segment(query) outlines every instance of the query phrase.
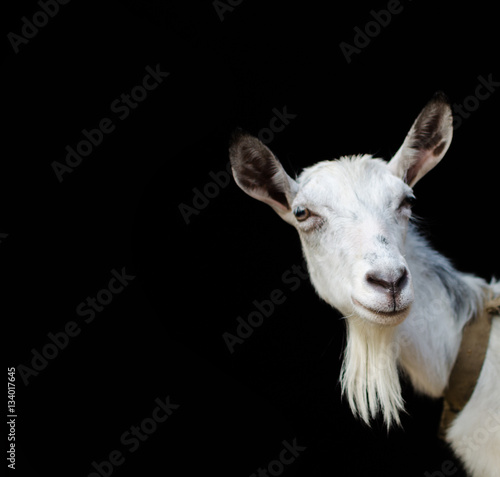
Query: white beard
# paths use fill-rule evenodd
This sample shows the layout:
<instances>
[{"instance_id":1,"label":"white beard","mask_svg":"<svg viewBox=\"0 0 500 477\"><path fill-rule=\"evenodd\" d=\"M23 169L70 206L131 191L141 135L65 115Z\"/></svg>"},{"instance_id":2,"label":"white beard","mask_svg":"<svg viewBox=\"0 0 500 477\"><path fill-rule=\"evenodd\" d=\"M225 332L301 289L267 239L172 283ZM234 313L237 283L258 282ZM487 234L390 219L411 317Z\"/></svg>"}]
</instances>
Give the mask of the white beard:
<instances>
[{"instance_id":1,"label":"white beard","mask_svg":"<svg viewBox=\"0 0 500 477\"><path fill-rule=\"evenodd\" d=\"M342 395L346 395L351 409L354 415L361 418L365 423L370 424L370 418L374 418L381 411L388 429L393 422L400 424L399 412L404 409L404 405L398 373L397 360L399 347L395 337L396 327L380 326L354 316L347 319L347 344L342 365L341 378Z\"/></svg>"}]
</instances>

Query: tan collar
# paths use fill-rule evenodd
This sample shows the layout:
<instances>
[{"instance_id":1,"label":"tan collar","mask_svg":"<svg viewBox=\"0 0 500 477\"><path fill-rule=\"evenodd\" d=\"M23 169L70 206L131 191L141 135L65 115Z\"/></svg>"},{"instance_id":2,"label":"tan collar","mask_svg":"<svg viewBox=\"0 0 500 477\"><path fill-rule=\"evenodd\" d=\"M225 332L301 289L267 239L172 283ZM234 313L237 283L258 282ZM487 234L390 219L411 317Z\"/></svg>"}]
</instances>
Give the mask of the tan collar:
<instances>
[{"instance_id":1,"label":"tan collar","mask_svg":"<svg viewBox=\"0 0 500 477\"><path fill-rule=\"evenodd\" d=\"M439 437L444 438L446 431L461 410L465 407L471 396L478 380L487 351L493 315L500 313L500 296L495 297L491 296L487 301L483 312L469 321L463 329L463 335L458 355L450 375L449 382L444 394L444 402L439 431Z\"/></svg>"}]
</instances>

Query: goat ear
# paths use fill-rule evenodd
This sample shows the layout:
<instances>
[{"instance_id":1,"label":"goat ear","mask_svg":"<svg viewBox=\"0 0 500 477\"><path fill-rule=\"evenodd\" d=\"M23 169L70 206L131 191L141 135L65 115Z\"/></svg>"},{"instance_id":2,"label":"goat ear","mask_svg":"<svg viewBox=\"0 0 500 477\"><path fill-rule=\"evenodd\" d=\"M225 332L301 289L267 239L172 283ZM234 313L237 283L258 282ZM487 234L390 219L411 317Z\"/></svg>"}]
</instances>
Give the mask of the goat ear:
<instances>
[{"instance_id":1,"label":"goat ear","mask_svg":"<svg viewBox=\"0 0 500 477\"><path fill-rule=\"evenodd\" d=\"M445 154L451 142L453 133L452 120L452 113L446 96L441 92L437 92L421 112L413 124L403 144L388 164L392 173L401 178L412 188L422 176L435 167Z\"/></svg>"},{"instance_id":2,"label":"goat ear","mask_svg":"<svg viewBox=\"0 0 500 477\"><path fill-rule=\"evenodd\" d=\"M287 175L282 165L268 148L258 139L244 132L238 131L233 135L229 151L231 165L235 181L242 190L252 197L270 205L278 214L287 221L291 221L291 204L298 188L297 183Z\"/></svg>"}]
</instances>

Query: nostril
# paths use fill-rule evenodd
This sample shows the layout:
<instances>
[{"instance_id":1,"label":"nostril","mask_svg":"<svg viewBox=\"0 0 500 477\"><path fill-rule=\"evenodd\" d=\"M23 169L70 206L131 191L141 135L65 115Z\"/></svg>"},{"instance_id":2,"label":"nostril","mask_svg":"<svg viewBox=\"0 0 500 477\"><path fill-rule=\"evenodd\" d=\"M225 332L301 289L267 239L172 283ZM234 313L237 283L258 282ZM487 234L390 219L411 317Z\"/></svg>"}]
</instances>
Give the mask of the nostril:
<instances>
[{"instance_id":1,"label":"nostril","mask_svg":"<svg viewBox=\"0 0 500 477\"><path fill-rule=\"evenodd\" d=\"M404 268L400 276L395 283L395 289L398 291L400 291L405 285L407 281L408 277L408 272L406 268Z\"/></svg>"},{"instance_id":2,"label":"nostril","mask_svg":"<svg viewBox=\"0 0 500 477\"><path fill-rule=\"evenodd\" d=\"M386 292L395 293L399 293L406 283L408 279L408 272L406 268L403 268L395 273L391 271L392 272L385 273L381 271L376 271L376 270L368 272L365 277L367 283L371 285L372 287L377 288Z\"/></svg>"},{"instance_id":3,"label":"nostril","mask_svg":"<svg viewBox=\"0 0 500 477\"><path fill-rule=\"evenodd\" d=\"M382 288L385 290L390 290L392 287L392 283L389 281L383 278L381 274L375 271L374 272L370 272L366 274L366 281L371 285L375 287Z\"/></svg>"}]
</instances>

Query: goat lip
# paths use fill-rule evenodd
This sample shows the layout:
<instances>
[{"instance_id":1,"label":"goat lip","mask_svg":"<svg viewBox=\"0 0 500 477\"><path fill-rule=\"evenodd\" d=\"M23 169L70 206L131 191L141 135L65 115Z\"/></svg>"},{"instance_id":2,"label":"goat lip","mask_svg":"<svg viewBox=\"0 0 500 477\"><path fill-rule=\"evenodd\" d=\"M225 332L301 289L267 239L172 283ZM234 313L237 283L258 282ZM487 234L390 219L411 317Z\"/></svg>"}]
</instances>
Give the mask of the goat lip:
<instances>
[{"instance_id":1,"label":"goat lip","mask_svg":"<svg viewBox=\"0 0 500 477\"><path fill-rule=\"evenodd\" d=\"M397 323L402 321L406 318L410 305L397 309L393 311L388 311L376 310L365 305L364 305L359 301L352 297L353 304L358 307L362 308L365 312L364 317L368 311L369 319L378 323L382 323L387 321Z\"/></svg>"}]
</instances>

